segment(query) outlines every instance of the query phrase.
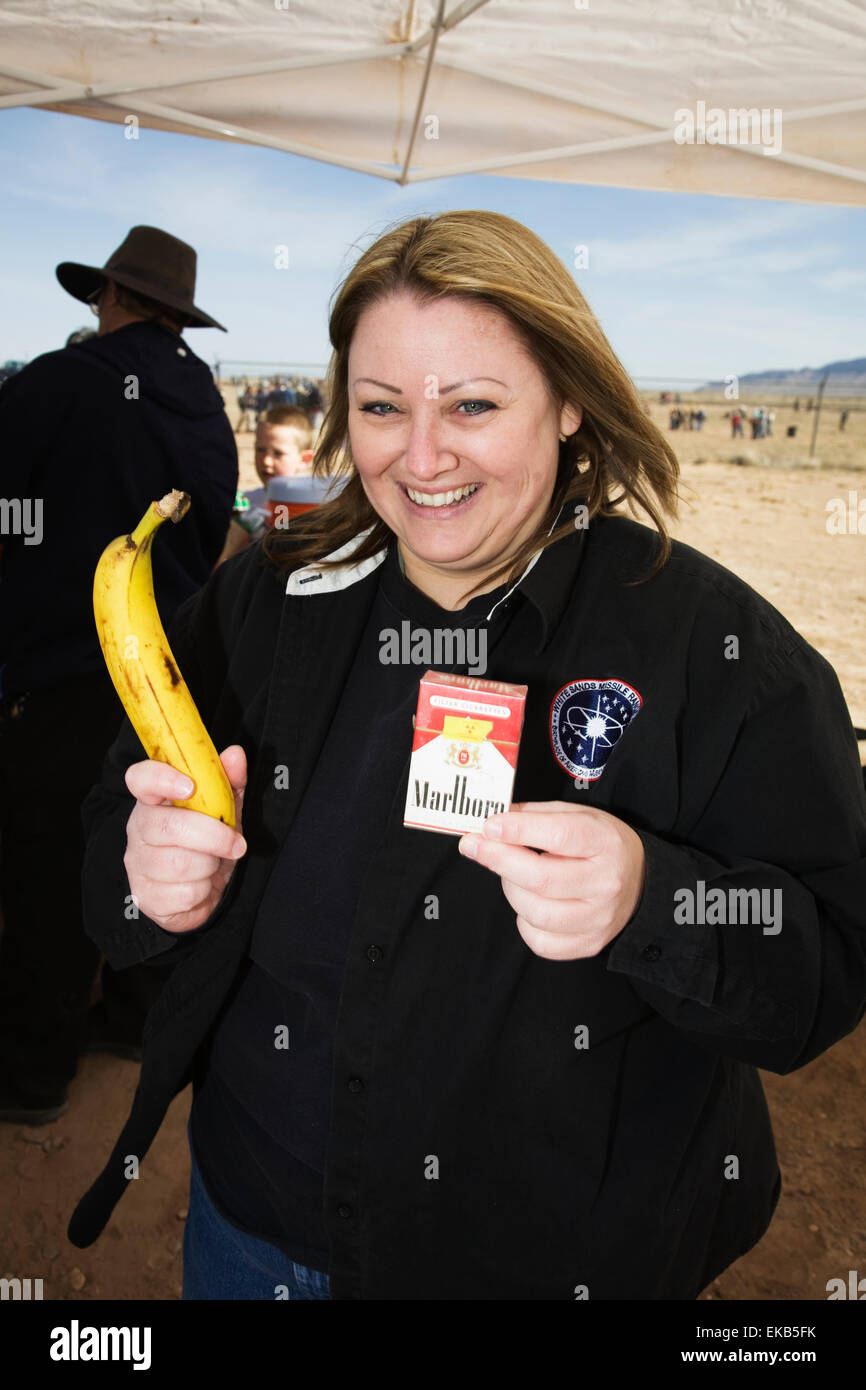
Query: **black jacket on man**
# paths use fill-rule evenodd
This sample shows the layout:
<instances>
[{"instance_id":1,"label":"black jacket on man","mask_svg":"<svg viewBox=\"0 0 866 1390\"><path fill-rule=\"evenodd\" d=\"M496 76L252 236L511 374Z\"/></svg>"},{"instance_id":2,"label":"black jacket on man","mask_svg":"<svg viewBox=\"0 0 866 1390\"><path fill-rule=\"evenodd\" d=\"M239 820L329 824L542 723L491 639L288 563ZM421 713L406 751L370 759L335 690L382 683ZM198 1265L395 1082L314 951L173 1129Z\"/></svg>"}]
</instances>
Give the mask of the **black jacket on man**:
<instances>
[{"instance_id":1,"label":"black jacket on man","mask_svg":"<svg viewBox=\"0 0 866 1390\"><path fill-rule=\"evenodd\" d=\"M780 1178L758 1066L782 1074L803 1066L855 1027L866 1007L866 802L850 720L833 670L767 602L718 564L680 543L658 576L636 585L654 557L655 535L629 519L609 517L547 549L519 583L528 640L501 665L498 645L486 677L529 684L514 796L517 801L562 801L604 809L633 825L646 847L647 878L638 911L613 942L594 958L559 963L535 957L520 937L497 876L459 855L456 838L403 827L411 728L406 729L406 764L359 899L347 957L335 1044L325 1188L331 1296L338 1299L690 1299L762 1236L779 1197ZM258 904L314 769L377 588L376 560L328 574L298 567L287 581L264 565L258 544L226 564L176 616L171 643L218 748L239 741L250 760L243 829L249 847L210 922L186 937L174 937L134 910L122 861L131 800L122 774L143 752L126 724L82 813L89 839L83 890L88 930L116 968L151 958L178 963L147 1021L141 1074L132 1112L106 1165L71 1217L70 1240L83 1247L97 1238L127 1185L128 1155L143 1159L172 1098L192 1078L247 952ZM551 725L559 696L577 700L591 681L639 694L641 703L594 780L576 782ZM708 892L757 888L782 897L778 925L718 923L703 909ZM438 918L424 912L430 894L438 898ZM683 921L683 892L695 910Z\"/></svg>"},{"instance_id":2,"label":"black jacket on man","mask_svg":"<svg viewBox=\"0 0 866 1390\"><path fill-rule=\"evenodd\" d=\"M4 697L49 687L104 671L92 610L93 573L102 550L115 537L133 529L151 502L175 487L190 492L192 504L182 524L166 526L153 555L155 594L163 621L168 623L179 605L206 581L224 545L237 488L238 464L234 437L209 369L177 334L153 322L136 322L78 345L40 356L0 388L0 490L6 499L40 499L43 535L36 545L20 534L3 535L0 581L0 680Z\"/></svg>"}]
</instances>

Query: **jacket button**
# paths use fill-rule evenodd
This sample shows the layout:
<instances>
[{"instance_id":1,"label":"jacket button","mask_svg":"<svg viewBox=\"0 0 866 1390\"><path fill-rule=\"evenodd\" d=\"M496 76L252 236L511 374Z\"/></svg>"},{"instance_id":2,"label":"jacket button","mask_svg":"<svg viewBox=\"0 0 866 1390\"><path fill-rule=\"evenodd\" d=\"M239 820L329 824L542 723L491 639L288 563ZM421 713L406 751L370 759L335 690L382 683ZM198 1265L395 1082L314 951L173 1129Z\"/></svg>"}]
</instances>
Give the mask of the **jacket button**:
<instances>
[{"instance_id":1,"label":"jacket button","mask_svg":"<svg viewBox=\"0 0 866 1390\"><path fill-rule=\"evenodd\" d=\"M381 948L374 944L372 944L367 947L366 955L371 964L377 962L383 958L383 952Z\"/></svg>"},{"instance_id":2,"label":"jacket button","mask_svg":"<svg viewBox=\"0 0 866 1390\"><path fill-rule=\"evenodd\" d=\"M642 950L642 958L649 962L655 962L662 956L662 950L658 943L651 943Z\"/></svg>"},{"instance_id":3,"label":"jacket button","mask_svg":"<svg viewBox=\"0 0 866 1390\"><path fill-rule=\"evenodd\" d=\"M348 1205L342 1204L337 1207L337 1213L339 1217L346 1219L352 1216L352 1208Z\"/></svg>"},{"instance_id":4,"label":"jacket button","mask_svg":"<svg viewBox=\"0 0 866 1390\"><path fill-rule=\"evenodd\" d=\"M356 1093L363 1090L363 1081L357 1077L353 1077L348 1080L347 1086L350 1092Z\"/></svg>"}]
</instances>

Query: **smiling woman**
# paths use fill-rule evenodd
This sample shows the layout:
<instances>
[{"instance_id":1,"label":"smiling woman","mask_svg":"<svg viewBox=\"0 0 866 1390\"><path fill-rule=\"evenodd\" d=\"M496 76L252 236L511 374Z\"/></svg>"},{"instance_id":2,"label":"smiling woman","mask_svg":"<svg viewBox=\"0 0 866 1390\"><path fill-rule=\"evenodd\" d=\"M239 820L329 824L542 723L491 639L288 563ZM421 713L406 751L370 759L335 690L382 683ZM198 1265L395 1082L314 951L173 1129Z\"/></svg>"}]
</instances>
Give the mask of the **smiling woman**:
<instances>
[{"instance_id":1,"label":"smiling woman","mask_svg":"<svg viewBox=\"0 0 866 1390\"><path fill-rule=\"evenodd\" d=\"M390 229L362 254L337 293L330 320L329 406L316 447L314 474L350 474L340 497L311 514L290 538L272 532L264 551L279 571L312 560L323 566L370 559L395 537L407 578L443 606L454 609L504 578L516 578L534 554L568 534L579 506L587 522L627 498L650 517L661 537L651 574L664 563L670 549L663 515L674 513L678 464L669 444L651 421L591 310L563 262L527 227L496 212L460 210L411 220ZM335 563L325 558L333 549L351 546Z\"/></svg>"},{"instance_id":2,"label":"smiling woman","mask_svg":"<svg viewBox=\"0 0 866 1390\"><path fill-rule=\"evenodd\" d=\"M556 482L559 437L571 435L580 425L580 408L558 407L539 369L506 318L487 306L447 297L424 303L407 292L391 296L368 307L358 322L349 354L349 429L352 457L368 502L396 538L407 579L445 608L457 608L495 579L537 533L549 509ZM470 365L480 357L498 376L472 374ZM380 371L380 378L355 376L356 364ZM459 381L439 386L456 368L471 372ZM384 386L383 377L400 376L406 386ZM478 399L468 394L474 389L490 393ZM376 389L387 391L387 398L376 399Z\"/></svg>"},{"instance_id":3,"label":"smiling woman","mask_svg":"<svg viewBox=\"0 0 866 1390\"><path fill-rule=\"evenodd\" d=\"M339 498L221 565L169 635L238 797L238 831L169 802L185 794L166 764L143 761L133 730L120 736L83 816L91 834L84 886L97 938L114 966L163 952L178 965L154 1009L133 1116L69 1229L76 1244L91 1241L126 1182L121 1156L144 1153L182 1078L193 1075L191 1192L184 1248L184 1298L463 1300L693 1299L768 1229L781 1183L758 1067L783 1073L805 1065L856 1026L866 1002L866 805L853 732L834 671L764 599L712 560L665 536L663 515L675 498L676 465L565 267L527 228L491 212L453 212L392 228L363 254L339 291L331 318L331 403L315 458L318 473L349 472ZM467 692L458 705L425 703L415 653ZM520 694L523 728L472 697L482 664L487 693ZM643 509L656 528L612 512L618 496ZM470 801L482 830L452 836ZM427 754L449 770L444 782L425 772ZM131 893L142 922L117 919Z\"/></svg>"}]
</instances>

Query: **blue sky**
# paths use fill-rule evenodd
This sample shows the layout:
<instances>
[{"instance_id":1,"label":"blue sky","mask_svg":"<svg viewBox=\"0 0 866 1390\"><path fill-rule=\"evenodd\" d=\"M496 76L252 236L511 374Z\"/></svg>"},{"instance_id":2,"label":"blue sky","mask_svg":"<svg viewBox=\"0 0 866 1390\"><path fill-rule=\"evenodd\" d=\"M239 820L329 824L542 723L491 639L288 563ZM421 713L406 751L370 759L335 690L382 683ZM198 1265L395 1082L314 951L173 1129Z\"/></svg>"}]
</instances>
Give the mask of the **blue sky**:
<instances>
[{"instance_id":1,"label":"blue sky","mask_svg":"<svg viewBox=\"0 0 866 1390\"><path fill-rule=\"evenodd\" d=\"M770 368L795 368L866 355L866 209L612 189L473 175L401 188L390 182L263 148L140 129L138 141L125 139L123 126L39 110L0 110L0 304L0 359L25 359L61 345L69 331L94 321L57 283L53 269L61 259L101 265L135 222L155 224L194 244L200 257L196 302L231 331L197 330L188 335L195 350L211 363L215 358L313 364L328 361L327 310L333 291L363 246L394 219L459 207L494 209L530 225L572 269L576 245L588 247L588 266L571 270L628 371L638 379L719 377ZM289 246L289 269L274 268L275 246Z\"/></svg>"}]
</instances>

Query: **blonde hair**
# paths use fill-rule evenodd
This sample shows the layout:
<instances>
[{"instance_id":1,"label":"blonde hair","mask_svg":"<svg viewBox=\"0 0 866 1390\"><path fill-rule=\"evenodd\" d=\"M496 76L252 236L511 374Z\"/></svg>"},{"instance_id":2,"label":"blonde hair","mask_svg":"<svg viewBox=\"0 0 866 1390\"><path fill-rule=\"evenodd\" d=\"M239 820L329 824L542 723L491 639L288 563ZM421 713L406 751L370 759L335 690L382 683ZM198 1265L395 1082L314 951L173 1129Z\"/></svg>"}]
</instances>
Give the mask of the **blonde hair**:
<instances>
[{"instance_id":1,"label":"blonde hair","mask_svg":"<svg viewBox=\"0 0 866 1390\"><path fill-rule=\"evenodd\" d=\"M312 448L314 433L309 416L305 410L298 406L286 405L278 405L271 408L258 419L257 429L262 426L290 427L296 435L299 449L304 450Z\"/></svg>"},{"instance_id":2,"label":"blonde hair","mask_svg":"<svg viewBox=\"0 0 866 1390\"><path fill-rule=\"evenodd\" d=\"M550 505L535 532L492 577L517 579L535 552L574 532L574 504L586 505L588 519L611 512L624 500L646 512L659 534L659 552L647 577L659 571L670 555L670 542L663 515L676 515L678 462L667 440L644 412L642 401L566 266L538 236L515 220L493 211L458 210L413 218L388 228L359 258L338 288L328 322L332 353L327 373L327 406L311 465L314 476L350 475L338 496L300 517L290 532L271 531L262 545L268 561L282 572L316 561L369 529L346 559L327 562L326 569L371 558L389 543L394 534L369 503L351 454L349 434L348 357L357 322L368 307L395 294L411 292L422 304L445 296L488 305L504 315L525 344L560 407L568 404L582 409L581 427L559 445L559 463ZM568 520L551 530L566 503Z\"/></svg>"}]
</instances>

